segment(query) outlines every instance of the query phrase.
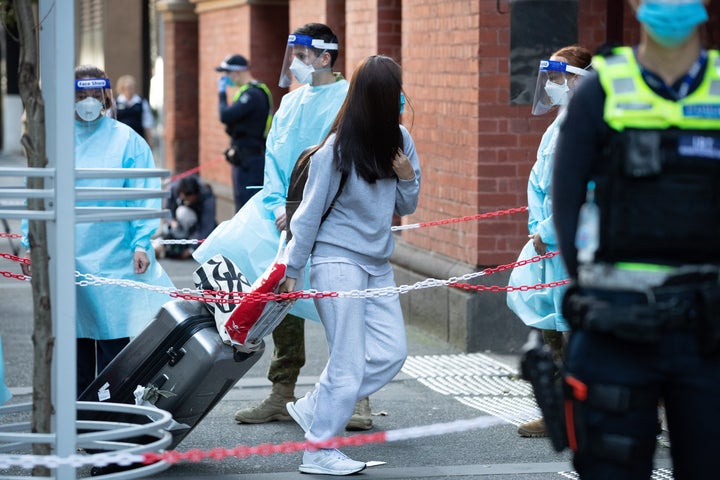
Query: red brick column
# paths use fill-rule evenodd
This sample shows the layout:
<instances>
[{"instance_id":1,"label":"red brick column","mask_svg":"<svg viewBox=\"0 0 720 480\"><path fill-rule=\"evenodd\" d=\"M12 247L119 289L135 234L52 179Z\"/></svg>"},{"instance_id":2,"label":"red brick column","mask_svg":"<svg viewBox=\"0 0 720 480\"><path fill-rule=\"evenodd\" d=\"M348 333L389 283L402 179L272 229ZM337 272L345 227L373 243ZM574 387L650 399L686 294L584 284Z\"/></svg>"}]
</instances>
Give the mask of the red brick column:
<instances>
[{"instance_id":1,"label":"red brick column","mask_svg":"<svg viewBox=\"0 0 720 480\"><path fill-rule=\"evenodd\" d=\"M162 13L165 24L164 91L164 105L166 118L165 139L165 166L173 172L183 172L198 165L198 24L193 5L188 0L166 0L157 3L157 10Z\"/></svg>"}]
</instances>

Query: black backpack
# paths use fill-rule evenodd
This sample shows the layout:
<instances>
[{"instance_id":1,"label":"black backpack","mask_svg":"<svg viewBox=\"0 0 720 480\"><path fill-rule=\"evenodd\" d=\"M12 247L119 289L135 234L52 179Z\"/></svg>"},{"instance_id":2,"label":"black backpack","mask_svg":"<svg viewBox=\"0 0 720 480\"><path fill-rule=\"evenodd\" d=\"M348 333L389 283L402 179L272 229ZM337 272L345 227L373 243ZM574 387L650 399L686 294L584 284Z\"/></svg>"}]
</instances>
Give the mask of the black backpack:
<instances>
[{"instance_id":1,"label":"black backpack","mask_svg":"<svg viewBox=\"0 0 720 480\"><path fill-rule=\"evenodd\" d=\"M290 229L290 223L293 216L301 203L303 196L304 188L307 181L312 155L319 150L320 145L315 145L307 148L300 154L296 163L291 173L286 201L286 223L287 241L289 242L292 237L292 233ZM340 182L338 190L329 207L322 217L321 222L326 219L342 191L347 178L347 174L343 172Z\"/></svg>"}]
</instances>

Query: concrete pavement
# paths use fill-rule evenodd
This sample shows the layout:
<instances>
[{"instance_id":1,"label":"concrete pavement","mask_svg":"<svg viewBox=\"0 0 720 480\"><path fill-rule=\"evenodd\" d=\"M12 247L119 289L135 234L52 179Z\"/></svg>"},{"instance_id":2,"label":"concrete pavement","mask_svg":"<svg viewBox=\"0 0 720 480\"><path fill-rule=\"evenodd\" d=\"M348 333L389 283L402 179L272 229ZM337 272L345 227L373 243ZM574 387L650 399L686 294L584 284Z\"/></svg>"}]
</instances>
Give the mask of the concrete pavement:
<instances>
[{"instance_id":1,"label":"concrete pavement","mask_svg":"<svg viewBox=\"0 0 720 480\"><path fill-rule=\"evenodd\" d=\"M342 449L353 458L386 463L365 470L358 477L372 479L489 479L500 478L524 480L575 478L567 452L556 454L546 439L527 439L516 436L516 424L534 416L534 408L527 384L514 377L517 358L486 353L466 355L414 328L408 328L408 337L410 356L402 373L371 398L375 431L393 430L473 418L490 413L511 421L487 429L380 444L372 444ZM178 450L225 448L303 440L302 430L292 422L278 422L261 425L237 425L232 418L235 410L260 402L269 391L269 383L265 377L273 342L269 336L266 354L179 446ZM28 283L2 277L0 281L0 301L2 305L0 328L5 354L7 381L14 395L11 403L30 401L31 328L30 287ZM296 471L302 454L292 453L177 464L152 478L241 479L249 480L311 478ZM310 388L321 371L327 357L322 327L314 322L306 322L307 363L303 370L296 393L300 395ZM163 264L179 288L191 286L192 261L163 260ZM658 467L669 467L668 449L658 449ZM78 470L78 477L87 476L88 468ZM0 270L7 270L7 261Z\"/></svg>"},{"instance_id":2,"label":"concrete pavement","mask_svg":"<svg viewBox=\"0 0 720 480\"><path fill-rule=\"evenodd\" d=\"M396 442L343 448L344 452L354 459L385 463L366 469L356 477L371 479L506 479L529 480L575 478L568 452L555 453L546 439L521 439L516 432L516 425L532 418L537 414L528 385L516 377L518 357L499 355L491 351L478 354L465 354L414 327L408 327L409 358L403 370L391 383L371 397L374 431L393 430L473 418L490 413L507 421L486 429L419 438ZM260 402L269 392L269 383L265 377L273 341L269 336L265 355L178 447L181 451L296 441L304 439L301 429L292 422L278 422L261 425L237 425L232 418L235 410ZM0 329L5 357L6 381L15 396L9 403L22 403L31 401L32 317L30 284L3 276L0 281ZM300 453L179 463L152 478L235 479L257 480L315 478L296 472L302 458ZM313 322L306 322L307 361L295 394L301 395L311 388L321 371L327 358L323 327ZM193 261L162 260L163 264L178 288L193 287L191 275L196 265ZM659 447L657 467L669 467L669 450ZM20 272L16 263L0 259L0 271ZM6 239L0 239L0 253L9 253L13 245ZM656 480L671 478L667 470L657 470ZM89 468L78 469L78 477L88 476ZM9 222L10 230L18 232L17 222ZM421 290L407 295L424 295ZM5 478L10 472L0 472L0 477ZM0 425L8 420L0 417Z\"/></svg>"}]
</instances>

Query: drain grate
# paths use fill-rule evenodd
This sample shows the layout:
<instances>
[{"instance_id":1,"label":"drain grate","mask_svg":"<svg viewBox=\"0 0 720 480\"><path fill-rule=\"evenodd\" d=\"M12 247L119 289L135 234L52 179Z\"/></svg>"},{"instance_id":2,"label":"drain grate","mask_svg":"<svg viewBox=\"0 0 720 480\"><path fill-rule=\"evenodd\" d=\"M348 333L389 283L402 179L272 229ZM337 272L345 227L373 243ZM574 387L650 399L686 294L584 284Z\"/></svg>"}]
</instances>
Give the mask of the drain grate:
<instances>
[{"instance_id":1,"label":"drain grate","mask_svg":"<svg viewBox=\"0 0 720 480\"><path fill-rule=\"evenodd\" d=\"M651 480L673 480L674 478L672 469L657 469L652 472ZM559 472L560 475L566 478L576 480L580 479L579 475L575 472Z\"/></svg>"},{"instance_id":2,"label":"drain grate","mask_svg":"<svg viewBox=\"0 0 720 480\"><path fill-rule=\"evenodd\" d=\"M518 377L518 371L486 355L478 353L476 354L417 356L407 358L402 370L406 374L432 390L441 394L454 397L458 401L468 406L500 418L517 426L542 416L534 398L531 385ZM673 480L672 469L658 469L653 471L652 480ZM557 472L563 477L577 480L580 476L575 472Z\"/></svg>"},{"instance_id":3,"label":"drain grate","mask_svg":"<svg viewBox=\"0 0 720 480\"><path fill-rule=\"evenodd\" d=\"M531 386L529 383L519 378L516 370L484 354L474 354L421 356L407 358L402 371L412 377L435 392L454 397L463 404L499 417L517 426L540 416L540 412L535 402Z\"/></svg>"},{"instance_id":4,"label":"drain grate","mask_svg":"<svg viewBox=\"0 0 720 480\"><path fill-rule=\"evenodd\" d=\"M408 357L403 368L403 372L416 378L455 376L460 374L465 375L483 375L512 376L517 375L517 371L483 354L465 354L461 355L439 355Z\"/></svg>"},{"instance_id":5,"label":"drain grate","mask_svg":"<svg viewBox=\"0 0 720 480\"><path fill-rule=\"evenodd\" d=\"M526 382L516 380L506 376L459 375L444 377L438 377L418 378L419 381L435 391L447 395L480 395L503 396L532 396L532 387Z\"/></svg>"}]
</instances>

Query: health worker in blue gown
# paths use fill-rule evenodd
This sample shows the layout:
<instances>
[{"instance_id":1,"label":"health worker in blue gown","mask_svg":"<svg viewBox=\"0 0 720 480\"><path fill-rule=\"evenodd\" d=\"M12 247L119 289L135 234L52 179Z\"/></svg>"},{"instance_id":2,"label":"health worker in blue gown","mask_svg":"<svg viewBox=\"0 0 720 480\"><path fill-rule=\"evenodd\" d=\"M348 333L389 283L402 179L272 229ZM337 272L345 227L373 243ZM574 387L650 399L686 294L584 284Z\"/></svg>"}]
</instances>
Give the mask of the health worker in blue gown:
<instances>
[{"instance_id":1,"label":"health worker in blue gown","mask_svg":"<svg viewBox=\"0 0 720 480\"><path fill-rule=\"evenodd\" d=\"M6 402L12 396L5 382L4 357L2 352L2 348L1 337L0 340L0 405Z\"/></svg>"},{"instance_id":2,"label":"health worker in blue gown","mask_svg":"<svg viewBox=\"0 0 720 480\"><path fill-rule=\"evenodd\" d=\"M561 125L565 117L564 110L573 91L582 77L587 75L591 60L591 53L583 47L575 45L562 48L556 52L547 60L541 60L532 111L532 115L542 115L549 112L559 112L542 137L537 153L537 160L532 168L528 184L528 218L529 240L520 253L518 262L559 249L553 222L551 186L555 149ZM550 348L556 360L562 360L569 326L561 311L562 300L567 287L560 287L512 291L507 294L507 305L526 325L542 330L543 338ZM509 287L530 286L566 280L568 275L560 255L514 268L509 279ZM548 434L543 417L521 424L518 429L518 435L525 437L544 437Z\"/></svg>"},{"instance_id":3,"label":"health worker in blue gown","mask_svg":"<svg viewBox=\"0 0 720 480\"><path fill-rule=\"evenodd\" d=\"M543 134L537 153L537 159L531 171L528 183L528 220L529 240L521 251L518 260L525 260L558 249L552 214L551 181L553 169L553 158L560 127L564 117L562 109L566 104L580 77L588 74L587 68L591 60L591 53L580 46L569 46L559 50L547 60L541 60L532 115L542 115L549 112L557 113L556 117ZM507 304L526 325L544 330L569 331L569 326L559 310L565 288L557 287L540 290L518 291L508 292ZM510 286L533 285L563 280L568 277L561 256L556 256L515 268L512 272L509 281Z\"/></svg>"},{"instance_id":4,"label":"health worker in blue gown","mask_svg":"<svg viewBox=\"0 0 720 480\"><path fill-rule=\"evenodd\" d=\"M251 283L258 279L275 258L280 244L280 232L285 229L285 203L291 172L300 154L305 148L319 143L325 136L347 94L348 82L340 74L331 71L331 52L337 54L337 44L326 43L322 40L302 35L293 35L287 46L296 50L303 49L318 59L306 71L293 70L302 85L283 96L278 110L275 114L267 137L263 188L231 219L224 222L207 238L193 254L196 261L203 263L219 253L232 260ZM298 300L290 312L298 317L320 321L312 300ZM285 71L290 67L284 66L280 82L281 88L290 86L290 77ZM324 54L318 55L314 53L313 41ZM320 66L321 57L327 57L327 65Z\"/></svg>"},{"instance_id":5,"label":"health worker in blue gown","mask_svg":"<svg viewBox=\"0 0 720 480\"><path fill-rule=\"evenodd\" d=\"M76 287L77 365L77 390L78 396L134 336L138 335L170 297L166 294L152 291L146 288L130 288L117 285L100 284ZM132 169L155 168L152 152L146 141L128 126L111 118L110 112L113 107L110 83L102 69L85 64L75 69L75 168L114 168ZM160 220L155 218L77 224L75 234L76 269L81 274L91 274L97 277L138 282L161 287L173 287L173 283L156 259L150 239L159 226ZM161 189L159 178L83 178L76 181L76 187L146 189ZM160 209L162 205L159 199L77 201L77 207L118 207ZM31 248L26 234L23 243L27 248ZM27 234L27 222L23 221L23 231Z\"/></svg>"}]
</instances>

